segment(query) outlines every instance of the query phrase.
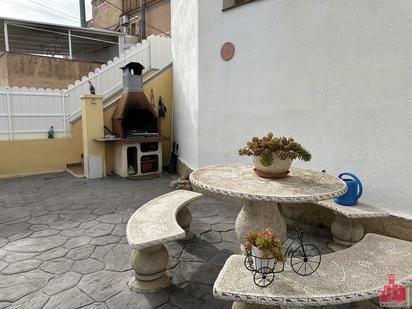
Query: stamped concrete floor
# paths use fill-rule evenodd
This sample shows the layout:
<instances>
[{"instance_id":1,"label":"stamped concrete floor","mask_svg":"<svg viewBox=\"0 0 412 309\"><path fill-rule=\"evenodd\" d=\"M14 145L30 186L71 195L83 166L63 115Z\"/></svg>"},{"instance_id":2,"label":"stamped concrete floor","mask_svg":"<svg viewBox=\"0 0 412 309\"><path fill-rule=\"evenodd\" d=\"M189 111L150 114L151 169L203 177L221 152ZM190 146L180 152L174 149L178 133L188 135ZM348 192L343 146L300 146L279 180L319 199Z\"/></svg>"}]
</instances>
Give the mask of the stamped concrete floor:
<instances>
[{"instance_id":1,"label":"stamped concrete floor","mask_svg":"<svg viewBox=\"0 0 412 309\"><path fill-rule=\"evenodd\" d=\"M240 207L221 203L210 199L197 200L190 208L193 216L192 229L196 236L193 240L176 242L167 245L170 255L170 271L173 275L173 286L157 294L139 294L128 290L127 282L132 273L129 259L131 251L125 237L125 226L130 215L141 205L155 197L170 191L169 182L176 177L165 174L158 179L135 181L112 176L104 179L90 181L75 178L65 173L0 180L0 308L58 309L81 308L112 309L135 308L143 309L158 308L164 309L171 308L230 308L232 304L213 298L212 285L227 257L238 250L239 246L234 230L234 222ZM305 226L306 236L316 243L324 253L328 251L326 244L331 238L327 231Z\"/></svg>"}]
</instances>

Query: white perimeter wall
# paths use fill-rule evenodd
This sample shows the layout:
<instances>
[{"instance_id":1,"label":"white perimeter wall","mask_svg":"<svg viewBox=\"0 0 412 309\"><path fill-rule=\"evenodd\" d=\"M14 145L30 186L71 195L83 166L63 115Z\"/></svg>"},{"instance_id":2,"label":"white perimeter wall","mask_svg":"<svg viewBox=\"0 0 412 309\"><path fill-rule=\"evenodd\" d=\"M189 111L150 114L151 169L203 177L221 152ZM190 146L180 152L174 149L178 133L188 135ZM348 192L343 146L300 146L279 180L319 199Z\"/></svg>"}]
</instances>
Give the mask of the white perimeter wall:
<instances>
[{"instance_id":1,"label":"white perimeter wall","mask_svg":"<svg viewBox=\"0 0 412 309\"><path fill-rule=\"evenodd\" d=\"M308 163L295 162L293 165L318 170L325 169L332 174L347 171L353 172L361 178L365 188L363 201L389 209L392 213L412 217L412 101L412 1L408 0L309 0L301 1L279 0L259 0L222 13L222 0L194 1L172 0L172 7L178 3L183 12L172 14L174 53L174 72L177 77L174 81L177 131L176 137L182 149L180 156L193 168L211 164L231 162L249 162L249 158L240 158L236 153L252 135L262 135L270 131L278 135L292 136L312 152L314 158ZM220 47L226 41L232 41L236 48L235 56L229 63L220 59ZM193 18L198 13L199 45L194 43L196 33ZM195 128L198 109L198 141L190 129ZM198 75L193 61L198 50Z\"/></svg>"},{"instance_id":2,"label":"white perimeter wall","mask_svg":"<svg viewBox=\"0 0 412 309\"><path fill-rule=\"evenodd\" d=\"M172 40L173 80L173 94L174 134L177 138L177 142L179 145L179 155L184 162L189 166L198 166L199 162L198 127L198 5L197 0L173 0L171 3L171 10L172 20L171 24Z\"/></svg>"}]
</instances>

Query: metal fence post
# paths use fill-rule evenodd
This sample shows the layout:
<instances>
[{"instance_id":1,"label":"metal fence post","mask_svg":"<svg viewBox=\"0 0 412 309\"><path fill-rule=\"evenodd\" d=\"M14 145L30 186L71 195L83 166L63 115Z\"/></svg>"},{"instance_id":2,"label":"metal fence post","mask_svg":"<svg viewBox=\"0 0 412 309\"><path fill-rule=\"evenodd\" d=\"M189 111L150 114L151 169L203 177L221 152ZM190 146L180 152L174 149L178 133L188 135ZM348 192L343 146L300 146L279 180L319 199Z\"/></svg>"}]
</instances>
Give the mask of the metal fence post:
<instances>
[{"instance_id":1,"label":"metal fence post","mask_svg":"<svg viewBox=\"0 0 412 309\"><path fill-rule=\"evenodd\" d=\"M67 138L67 134L66 119L65 101L65 93L63 92L61 92L61 96L62 112L63 125L64 133L64 137Z\"/></svg>"},{"instance_id":2,"label":"metal fence post","mask_svg":"<svg viewBox=\"0 0 412 309\"><path fill-rule=\"evenodd\" d=\"M152 53L151 55L152 49L152 44L151 39L149 39L147 40L148 44L148 58L149 70L153 69L152 60Z\"/></svg>"},{"instance_id":3,"label":"metal fence post","mask_svg":"<svg viewBox=\"0 0 412 309\"><path fill-rule=\"evenodd\" d=\"M95 76L96 76L96 81L97 85L95 86L97 86L96 93L100 95L104 95L101 93L100 86L100 74L101 76L100 72L97 72Z\"/></svg>"},{"instance_id":4,"label":"metal fence post","mask_svg":"<svg viewBox=\"0 0 412 309\"><path fill-rule=\"evenodd\" d=\"M69 59L73 59L72 46L71 34L71 30L69 28L68 32L68 36L69 52Z\"/></svg>"},{"instance_id":5,"label":"metal fence post","mask_svg":"<svg viewBox=\"0 0 412 309\"><path fill-rule=\"evenodd\" d=\"M4 30L4 34L5 50L7 52L9 52L10 48L9 44L8 29L8 25L5 21L3 25Z\"/></svg>"}]
</instances>

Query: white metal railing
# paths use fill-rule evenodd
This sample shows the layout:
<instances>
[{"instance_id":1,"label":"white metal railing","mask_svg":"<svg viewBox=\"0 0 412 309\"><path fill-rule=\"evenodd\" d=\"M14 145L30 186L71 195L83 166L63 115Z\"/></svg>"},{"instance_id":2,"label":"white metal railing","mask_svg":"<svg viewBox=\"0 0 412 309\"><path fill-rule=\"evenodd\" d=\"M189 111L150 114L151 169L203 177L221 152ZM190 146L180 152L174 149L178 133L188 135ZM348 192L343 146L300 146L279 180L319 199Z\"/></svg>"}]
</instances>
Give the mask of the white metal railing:
<instances>
[{"instance_id":1,"label":"white metal railing","mask_svg":"<svg viewBox=\"0 0 412 309\"><path fill-rule=\"evenodd\" d=\"M120 67L132 61L142 63L147 70L154 69L161 69L171 64L171 45L170 38L152 35L146 40L129 49L124 53L98 68L66 88L61 90L26 88L0 88L0 139L6 139L45 138L49 129L53 124L56 137L66 137L70 135L70 127L69 122L79 118L81 113L80 98L89 92L88 79L94 84L97 93L106 96L117 91L122 85L122 74Z\"/></svg>"},{"instance_id":2,"label":"white metal railing","mask_svg":"<svg viewBox=\"0 0 412 309\"><path fill-rule=\"evenodd\" d=\"M104 110L106 110L115 104L117 104L117 102L120 98L122 93L122 87L123 87L122 83L119 83L106 92L101 94L103 97L103 102L105 103L104 108ZM147 78L143 80L143 85L144 85L151 80L158 76L170 67L171 67L172 63L169 63L169 64L165 66L161 69L152 74ZM81 111L80 109L74 113L70 114L69 122L73 123L74 122L81 118Z\"/></svg>"}]
</instances>

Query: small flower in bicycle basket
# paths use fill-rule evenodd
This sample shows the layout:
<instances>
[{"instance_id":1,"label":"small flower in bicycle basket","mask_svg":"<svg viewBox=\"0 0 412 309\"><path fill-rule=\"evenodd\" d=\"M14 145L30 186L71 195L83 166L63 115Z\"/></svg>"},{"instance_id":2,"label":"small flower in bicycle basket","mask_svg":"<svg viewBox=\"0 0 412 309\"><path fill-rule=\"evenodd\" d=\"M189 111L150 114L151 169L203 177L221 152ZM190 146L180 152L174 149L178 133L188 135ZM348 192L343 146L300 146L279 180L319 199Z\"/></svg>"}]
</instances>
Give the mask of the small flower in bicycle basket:
<instances>
[{"instance_id":1,"label":"small flower in bicycle basket","mask_svg":"<svg viewBox=\"0 0 412 309\"><path fill-rule=\"evenodd\" d=\"M251 252L252 246L256 246L259 250L260 254L262 258L268 258L273 256L278 262L283 262L285 259L281 251L281 242L276 236L271 229L267 228L263 232L259 233L252 231L248 231L245 238L244 247L246 251Z\"/></svg>"}]
</instances>

